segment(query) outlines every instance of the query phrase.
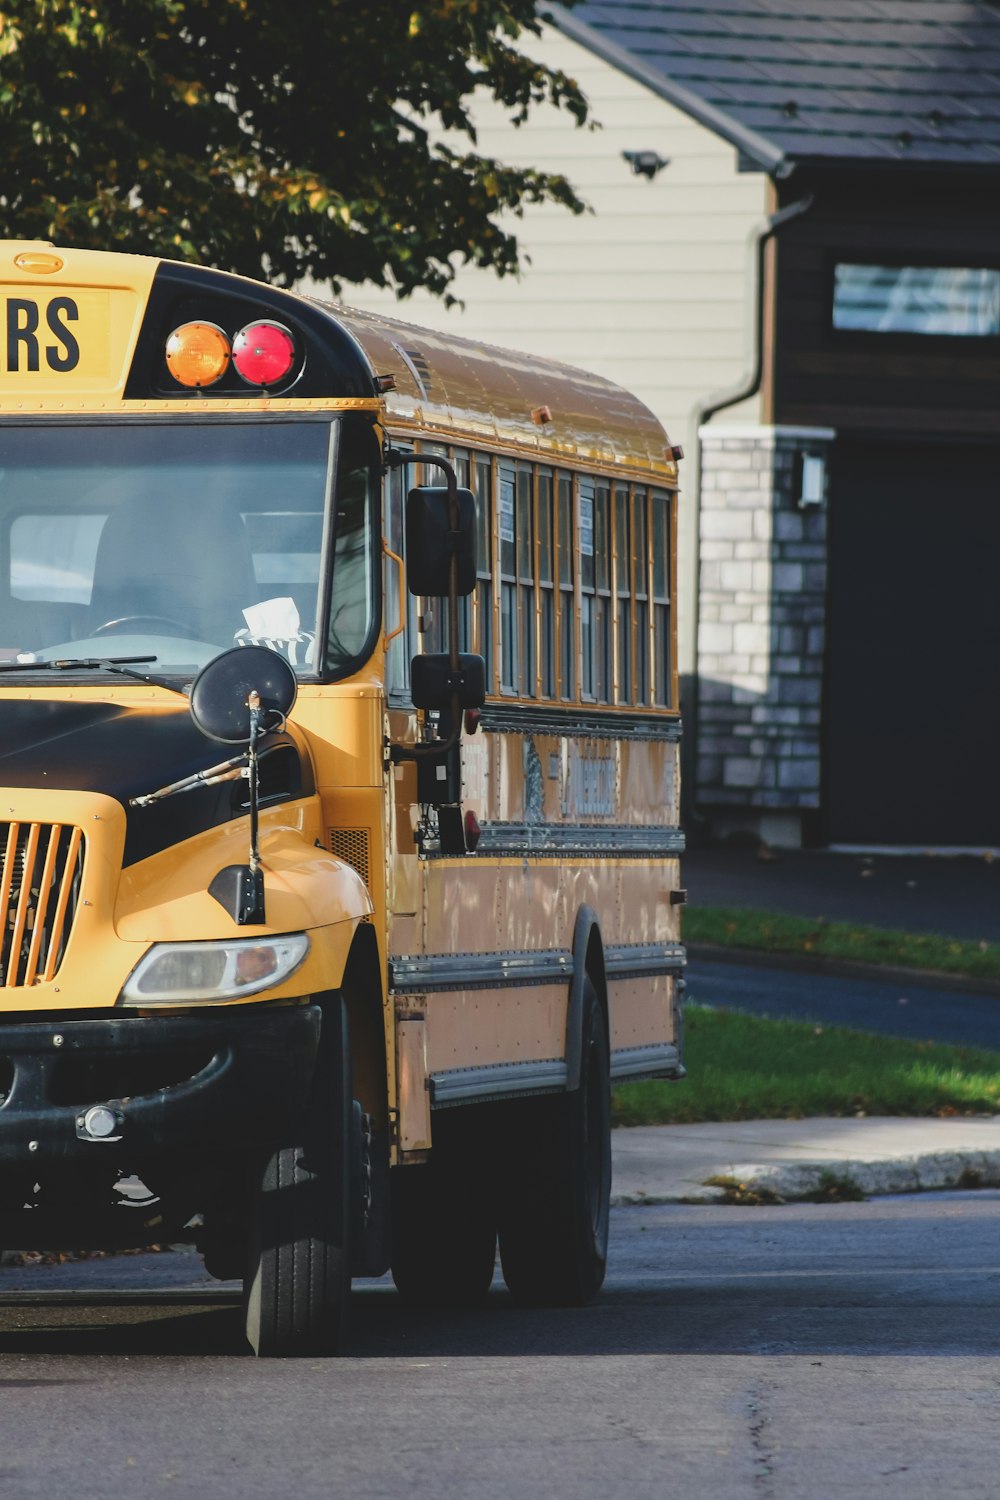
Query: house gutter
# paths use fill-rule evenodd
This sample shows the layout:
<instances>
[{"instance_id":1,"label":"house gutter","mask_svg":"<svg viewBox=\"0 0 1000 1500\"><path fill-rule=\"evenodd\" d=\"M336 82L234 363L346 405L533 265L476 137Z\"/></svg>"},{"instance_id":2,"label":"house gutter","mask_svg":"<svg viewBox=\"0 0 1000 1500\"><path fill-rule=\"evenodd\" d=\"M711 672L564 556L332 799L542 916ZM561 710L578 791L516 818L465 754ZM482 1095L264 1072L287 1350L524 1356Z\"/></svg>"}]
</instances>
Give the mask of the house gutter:
<instances>
[{"instance_id":1,"label":"house gutter","mask_svg":"<svg viewBox=\"0 0 1000 1500\"><path fill-rule=\"evenodd\" d=\"M749 375L735 387L708 400L695 408L695 461L692 488L698 504L698 523L695 533L695 554L696 602L694 628L694 663L688 714L691 732L684 737L692 747L682 785L690 785L686 819L704 825L708 820L698 807L696 764L700 711L699 637L700 629L701 555L700 507L702 460L702 429L718 412L752 398L760 391L763 373L765 256L769 245L786 224L807 214L815 204L815 195L810 193L770 215L757 226L751 237L751 253L754 270L754 322L752 364Z\"/></svg>"},{"instance_id":2,"label":"house gutter","mask_svg":"<svg viewBox=\"0 0 1000 1500\"><path fill-rule=\"evenodd\" d=\"M538 17L673 105L723 139L769 174L773 182L788 181L799 164L788 158L781 147L667 75L661 69L614 42L603 31L587 24L557 3L540 3ZM715 396L695 409L696 439L691 491L698 499L699 514L702 449L700 429L720 411L753 397L760 389L763 372L764 316L764 264L767 248L785 224L806 214L814 206L814 194L808 194L767 217L751 232L750 243L754 280L754 313L751 373L735 388ZM684 744L691 747L682 778L682 787L692 787L685 799L685 820L702 824L708 821L698 809L695 764L700 711L699 656L701 547L699 518L695 536L696 609L694 631L694 665ZM606 9L592 4L589 11L612 26L617 18L611 5Z\"/></svg>"}]
</instances>

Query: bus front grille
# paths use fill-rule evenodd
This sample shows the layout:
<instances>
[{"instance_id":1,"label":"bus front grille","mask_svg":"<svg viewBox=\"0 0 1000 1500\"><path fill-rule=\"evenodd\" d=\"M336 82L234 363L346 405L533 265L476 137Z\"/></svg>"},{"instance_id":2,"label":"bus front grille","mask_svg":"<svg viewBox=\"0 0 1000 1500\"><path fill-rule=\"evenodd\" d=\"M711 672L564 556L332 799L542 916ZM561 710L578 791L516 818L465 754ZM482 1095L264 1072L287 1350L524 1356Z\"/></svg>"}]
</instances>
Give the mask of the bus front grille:
<instances>
[{"instance_id":1,"label":"bus front grille","mask_svg":"<svg viewBox=\"0 0 1000 1500\"><path fill-rule=\"evenodd\" d=\"M81 829L67 825L0 821L0 972L3 988L22 988L53 979L58 970L78 906L85 845Z\"/></svg>"}]
</instances>

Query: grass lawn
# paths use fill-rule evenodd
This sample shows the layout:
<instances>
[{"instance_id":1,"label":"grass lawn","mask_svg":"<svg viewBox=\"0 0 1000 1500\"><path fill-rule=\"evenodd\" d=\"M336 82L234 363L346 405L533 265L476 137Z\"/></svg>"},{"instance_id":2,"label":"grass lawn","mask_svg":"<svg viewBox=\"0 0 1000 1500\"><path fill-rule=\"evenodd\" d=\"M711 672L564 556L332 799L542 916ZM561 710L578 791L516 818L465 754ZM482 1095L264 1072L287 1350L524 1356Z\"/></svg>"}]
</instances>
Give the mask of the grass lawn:
<instances>
[{"instance_id":1,"label":"grass lawn","mask_svg":"<svg viewBox=\"0 0 1000 1500\"><path fill-rule=\"evenodd\" d=\"M1000 980L1000 944L960 940L941 936L823 921L745 908L694 906L685 909L683 932L684 942L745 948L776 952L806 954L859 962L928 970L953 975Z\"/></svg>"},{"instance_id":2,"label":"grass lawn","mask_svg":"<svg viewBox=\"0 0 1000 1500\"><path fill-rule=\"evenodd\" d=\"M905 1040L794 1021L770 1020L690 1004L686 1008L685 1062L690 1076L680 1084L657 1080L616 1086L613 1097L613 1121L617 1125L864 1114L920 1116L1000 1112L1000 1052Z\"/></svg>"}]
</instances>

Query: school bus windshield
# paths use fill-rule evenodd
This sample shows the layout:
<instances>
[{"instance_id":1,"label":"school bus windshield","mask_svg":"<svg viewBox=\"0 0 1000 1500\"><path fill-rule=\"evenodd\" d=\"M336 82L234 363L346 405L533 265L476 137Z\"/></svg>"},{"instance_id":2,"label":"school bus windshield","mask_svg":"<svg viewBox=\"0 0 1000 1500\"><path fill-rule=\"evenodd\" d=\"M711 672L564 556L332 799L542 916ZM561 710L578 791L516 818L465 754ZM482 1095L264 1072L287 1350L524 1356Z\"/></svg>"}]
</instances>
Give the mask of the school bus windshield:
<instances>
[{"instance_id":1,"label":"school bus windshield","mask_svg":"<svg viewBox=\"0 0 1000 1500\"><path fill-rule=\"evenodd\" d=\"M371 426L350 416L335 420L167 421L5 425L0 440L0 661L42 662L65 658L139 654L155 656L159 672L189 672L235 644L265 644L283 653L301 675L342 675L360 661L375 624L377 551L373 507L378 481L378 449Z\"/></svg>"}]
</instances>

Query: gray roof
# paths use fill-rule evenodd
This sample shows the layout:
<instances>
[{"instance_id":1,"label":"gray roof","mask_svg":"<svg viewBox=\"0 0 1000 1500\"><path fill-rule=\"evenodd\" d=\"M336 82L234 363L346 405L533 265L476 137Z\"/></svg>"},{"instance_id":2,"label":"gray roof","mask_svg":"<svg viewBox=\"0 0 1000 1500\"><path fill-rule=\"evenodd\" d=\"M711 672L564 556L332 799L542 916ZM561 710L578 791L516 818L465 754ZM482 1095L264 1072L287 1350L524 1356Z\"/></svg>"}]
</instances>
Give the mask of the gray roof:
<instances>
[{"instance_id":1,"label":"gray roof","mask_svg":"<svg viewBox=\"0 0 1000 1500\"><path fill-rule=\"evenodd\" d=\"M797 163L816 160L1000 168L1000 0L700 0L581 0L571 8L544 6L556 26L710 127L768 170L780 174Z\"/></svg>"}]
</instances>

